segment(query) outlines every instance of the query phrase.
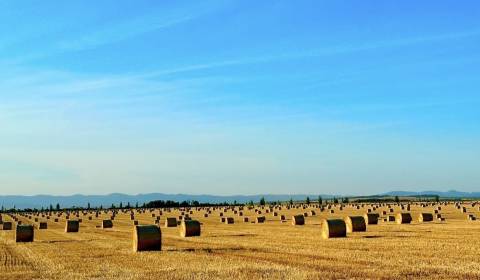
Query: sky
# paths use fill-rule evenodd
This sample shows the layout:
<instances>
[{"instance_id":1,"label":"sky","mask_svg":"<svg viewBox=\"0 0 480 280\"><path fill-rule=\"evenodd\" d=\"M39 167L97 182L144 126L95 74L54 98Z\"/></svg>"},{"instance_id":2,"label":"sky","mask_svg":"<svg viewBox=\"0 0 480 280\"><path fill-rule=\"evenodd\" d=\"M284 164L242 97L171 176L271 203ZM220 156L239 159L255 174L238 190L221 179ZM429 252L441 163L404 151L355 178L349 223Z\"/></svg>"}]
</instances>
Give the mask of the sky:
<instances>
[{"instance_id":1,"label":"sky","mask_svg":"<svg viewBox=\"0 0 480 280\"><path fill-rule=\"evenodd\" d=\"M105 194L117 192L132 194L153 192L226 195L235 194L328 194L358 195L375 194L395 190L443 190L480 191L480 3L476 1L321 1L207 1L28 1L1 0L0 6L0 194Z\"/></svg>"}]
</instances>

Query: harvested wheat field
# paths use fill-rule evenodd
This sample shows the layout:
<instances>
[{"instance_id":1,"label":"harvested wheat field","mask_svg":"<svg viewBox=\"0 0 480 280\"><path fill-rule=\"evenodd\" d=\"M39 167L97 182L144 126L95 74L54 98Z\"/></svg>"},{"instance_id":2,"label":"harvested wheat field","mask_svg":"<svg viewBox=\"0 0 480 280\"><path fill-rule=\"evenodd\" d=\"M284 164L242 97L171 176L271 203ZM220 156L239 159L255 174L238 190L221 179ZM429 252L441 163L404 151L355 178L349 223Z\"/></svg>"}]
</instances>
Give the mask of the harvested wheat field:
<instances>
[{"instance_id":1,"label":"harvested wheat field","mask_svg":"<svg viewBox=\"0 0 480 280\"><path fill-rule=\"evenodd\" d=\"M13 230L0 230L0 278L5 279L335 279L339 278L360 279L400 279L409 278L432 279L480 279L480 222L468 220L468 215L477 216L480 210L471 203L451 204L441 206L441 210L434 204L411 204L409 212L406 205L386 205L356 204L326 206L310 205L263 207L249 207L126 210L104 211L81 211L77 213L54 212L15 214L2 214L3 222L14 221ZM322 226L323 219L335 219L340 224L346 216L363 216L366 212L380 213L378 225L367 225L367 231L349 232L345 238L322 238ZM35 225L34 242L16 242L15 240L15 218L23 224ZM194 232L196 223L181 224L175 227L164 227L167 216L200 222L200 236L181 237L181 231ZM410 223L385 222L384 210L387 214L410 213L413 219ZM65 228L67 214L70 220L81 220L79 232L67 233ZM292 225L291 216L309 212L314 209L315 215L306 215L304 225ZM160 232L153 228L139 228L143 233L134 236L134 220L140 225L160 225ZM434 222L420 222L418 217L423 213L435 213ZM152 251L135 252L134 242L141 242L142 248L154 247ZM266 216L266 223L254 223L256 216ZM233 219L233 223L221 222L220 215ZM38 229L39 222L48 222L48 229ZM157 242L161 231L161 252ZM244 217L250 217L250 222L244 222ZM281 216L289 217L281 222ZM440 215L443 221L435 215Z\"/></svg>"}]
</instances>

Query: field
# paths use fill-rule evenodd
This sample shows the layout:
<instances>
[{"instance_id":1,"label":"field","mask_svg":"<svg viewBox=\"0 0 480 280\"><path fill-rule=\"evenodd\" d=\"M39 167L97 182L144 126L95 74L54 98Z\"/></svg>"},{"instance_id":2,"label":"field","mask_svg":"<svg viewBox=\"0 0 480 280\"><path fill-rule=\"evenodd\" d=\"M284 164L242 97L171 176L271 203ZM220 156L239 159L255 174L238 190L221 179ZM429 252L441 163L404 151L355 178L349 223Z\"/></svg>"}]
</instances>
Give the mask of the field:
<instances>
[{"instance_id":1,"label":"field","mask_svg":"<svg viewBox=\"0 0 480 280\"><path fill-rule=\"evenodd\" d=\"M367 232L352 232L345 238L323 239L321 235L321 221L326 218L342 218L349 215L364 215L371 206L365 205L359 209L354 205L346 205L342 211L338 205L333 207L334 213L327 209L322 212L313 204L307 207L274 209L266 213L267 208L256 207L263 213L258 214L252 209L245 208L241 218L231 210L211 209L210 217L205 217L206 209L194 209L190 217L202 223L201 236L184 238L179 236L179 227L164 228L165 217L179 217L181 209L164 210L160 218L162 237L162 252L133 252L132 245L133 227L129 212L120 212L115 216L112 229L101 229L101 220L110 218L111 213L101 212L98 218L92 213L80 214L78 218L83 219L78 233L65 233L65 213L60 217L58 223L52 220L58 217L52 213L46 230L35 229L35 241L28 243L15 243L15 230L0 230L0 279L336 279L340 278L357 279L480 279L480 221L467 221L467 214L479 215L479 206L465 203L467 213L463 213L452 204L442 205L439 211L446 221L417 222L418 213L433 213L437 206L412 205L410 211L401 210L399 206L392 206L392 214L386 205L372 211L380 214L381 220L377 225L367 225ZM387 211L387 215L403 212L411 213L413 220L411 224L401 224L383 221L383 211ZM159 217L159 209L134 214L140 224L154 224L152 213ZM292 226L291 215L308 213L303 226ZM38 224L33 220L46 221L46 216L19 217L23 224ZM257 216L266 216L266 222L262 224L243 222L243 217L249 217L251 222ZM220 223L220 212L226 217L234 217L235 224ZM13 216L3 215L3 221L11 221ZM286 221L280 222L280 215L285 215ZM272 212L277 212L279 216L273 216Z\"/></svg>"}]
</instances>

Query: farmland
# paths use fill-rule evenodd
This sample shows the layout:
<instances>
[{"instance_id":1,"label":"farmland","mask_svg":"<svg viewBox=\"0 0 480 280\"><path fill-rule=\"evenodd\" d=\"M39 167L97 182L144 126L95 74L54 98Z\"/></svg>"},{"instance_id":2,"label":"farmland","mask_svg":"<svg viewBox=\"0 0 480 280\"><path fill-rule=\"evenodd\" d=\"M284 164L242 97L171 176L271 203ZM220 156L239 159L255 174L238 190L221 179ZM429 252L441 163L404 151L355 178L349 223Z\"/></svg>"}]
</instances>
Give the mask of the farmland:
<instances>
[{"instance_id":1,"label":"farmland","mask_svg":"<svg viewBox=\"0 0 480 280\"><path fill-rule=\"evenodd\" d=\"M13 221L13 230L0 230L0 278L5 279L295 279L368 278L379 279L384 278L465 279L480 278L480 222L468 220L468 215L479 216L480 212L479 205L470 202L456 205L411 204L410 210L393 203L388 205L352 204L323 206L323 212L318 205L270 206L216 208L116 210L112 228L101 228L102 220L111 220L113 211L99 211L97 218L94 210L68 214L70 220L81 220L79 233L65 233L66 212L2 215L3 223ZM322 220L364 215L368 211L378 213L380 218L378 224L367 225L367 231L348 233L346 238L322 239L321 230ZM152 225L158 219L162 236L162 251L134 252L132 248L133 224L134 219L141 225ZM184 238L179 235L179 227L164 227L165 218L187 216L201 223L201 236ZM35 242L15 243L15 218L23 224L35 225ZM414 220L409 224L400 224L388 221L387 217L409 212ZM419 213L435 213L435 219L431 222L418 222ZM292 225L292 215L305 215L305 225ZM221 223L222 216L234 218L234 224ZM255 218L261 216L266 218L265 223L254 223ZM47 222L48 229L38 229L39 222ZM442 221L436 218L437 213L446 220ZM244 217L248 217L250 221L244 223ZM286 220L281 221L282 214Z\"/></svg>"}]
</instances>

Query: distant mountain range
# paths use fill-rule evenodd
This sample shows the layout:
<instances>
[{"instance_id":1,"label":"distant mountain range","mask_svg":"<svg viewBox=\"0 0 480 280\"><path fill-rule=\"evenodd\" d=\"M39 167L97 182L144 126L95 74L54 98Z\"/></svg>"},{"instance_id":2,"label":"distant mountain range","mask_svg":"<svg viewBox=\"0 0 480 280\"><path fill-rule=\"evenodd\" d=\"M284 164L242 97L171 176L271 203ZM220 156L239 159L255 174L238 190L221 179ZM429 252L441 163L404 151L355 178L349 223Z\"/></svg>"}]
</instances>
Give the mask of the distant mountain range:
<instances>
[{"instance_id":1,"label":"distant mountain range","mask_svg":"<svg viewBox=\"0 0 480 280\"><path fill-rule=\"evenodd\" d=\"M125 207L129 202L131 206L140 205L155 200L190 201L195 200L204 203L214 203L227 202L231 203L235 201L239 203L246 203L250 201L258 202L263 197L268 201L287 201L291 199L295 201L305 200L307 196L313 200L317 200L319 195L312 195L300 194L292 195L282 194L276 195L270 194L248 195L237 195L227 196L205 195L173 194L154 193L146 194L130 195L118 193L103 195L78 195L61 196L45 195L23 196L0 196L0 207L11 208L16 207L17 209L30 208L48 208L51 204L54 208L57 203L62 207L85 207L90 203L90 207L109 207L114 203L117 207L121 202ZM431 191L414 192L406 191L393 191L373 196L432 196L436 195L446 198L480 198L480 192L475 192L471 193L452 190L447 192ZM322 199L330 199L334 197L343 197L340 195L326 195L322 194Z\"/></svg>"},{"instance_id":2,"label":"distant mountain range","mask_svg":"<svg viewBox=\"0 0 480 280\"><path fill-rule=\"evenodd\" d=\"M261 195L237 195L227 196L205 195L173 194L154 193L146 194L130 195L118 193L104 195L79 195L61 196L45 195L23 196L0 196L0 207L11 208L16 207L17 209L30 208L47 208L51 204L54 208L57 203L62 207L85 207L90 203L90 207L109 207L113 204L119 207L120 201L125 207L129 202L132 207L137 204L141 205L148 202L156 200L170 200L179 202L186 201L198 201L201 203L216 203L227 202L232 203L235 201L239 203L246 203L250 201L258 202L263 197L268 201L286 201L292 199L295 201L301 200L305 200L307 196L314 200L318 199L318 195L305 195L300 194L294 195L275 195L269 194ZM320 195L325 199L329 199L334 196L329 195Z\"/></svg>"},{"instance_id":3,"label":"distant mountain range","mask_svg":"<svg viewBox=\"0 0 480 280\"><path fill-rule=\"evenodd\" d=\"M402 191L394 191L385 193L380 195L381 196L434 196L438 195L439 197L448 198L480 198L480 192L462 192L454 190L450 190L445 192L437 191L424 191L420 192Z\"/></svg>"}]
</instances>

